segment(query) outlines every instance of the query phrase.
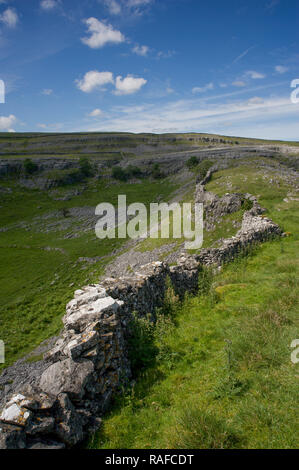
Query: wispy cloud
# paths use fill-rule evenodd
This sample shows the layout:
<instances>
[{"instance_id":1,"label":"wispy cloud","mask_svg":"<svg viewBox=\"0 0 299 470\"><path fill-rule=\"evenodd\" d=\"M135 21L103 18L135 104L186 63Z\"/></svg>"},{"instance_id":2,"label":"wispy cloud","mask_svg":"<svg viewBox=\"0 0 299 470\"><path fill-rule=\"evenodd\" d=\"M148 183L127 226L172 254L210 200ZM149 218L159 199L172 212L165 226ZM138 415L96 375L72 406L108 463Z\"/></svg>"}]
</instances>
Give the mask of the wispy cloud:
<instances>
[{"instance_id":1,"label":"wispy cloud","mask_svg":"<svg viewBox=\"0 0 299 470\"><path fill-rule=\"evenodd\" d=\"M284 74L285 73L289 70L288 67L279 65L278 65L276 66L275 67L275 71L280 74Z\"/></svg>"},{"instance_id":2,"label":"wispy cloud","mask_svg":"<svg viewBox=\"0 0 299 470\"><path fill-rule=\"evenodd\" d=\"M232 85L238 87L245 87L246 85L247 84L243 81L241 80L237 80L233 82L232 81Z\"/></svg>"},{"instance_id":3,"label":"wispy cloud","mask_svg":"<svg viewBox=\"0 0 299 470\"><path fill-rule=\"evenodd\" d=\"M125 15L123 14L137 15L139 16L145 13L147 7L154 3L154 0L97 0L101 3L104 4L111 16L112 15Z\"/></svg>"},{"instance_id":4,"label":"wispy cloud","mask_svg":"<svg viewBox=\"0 0 299 470\"><path fill-rule=\"evenodd\" d=\"M207 92L205 91L213 90L214 88L214 84L211 82L202 87L193 87L192 92L193 94L202 93Z\"/></svg>"},{"instance_id":5,"label":"wispy cloud","mask_svg":"<svg viewBox=\"0 0 299 470\"><path fill-rule=\"evenodd\" d=\"M272 0L268 2L265 7L266 10L271 10L275 7L280 3L280 0Z\"/></svg>"},{"instance_id":6,"label":"wispy cloud","mask_svg":"<svg viewBox=\"0 0 299 470\"><path fill-rule=\"evenodd\" d=\"M263 79L267 76L266 75L256 71L251 70L246 72L245 72L244 76L247 77L248 77L252 79Z\"/></svg>"},{"instance_id":7,"label":"wispy cloud","mask_svg":"<svg viewBox=\"0 0 299 470\"><path fill-rule=\"evenodd\" d=\"M39 123L38 122L37 127L46 130L53 131L51 132L56 131L58 132L64 129L65 125L65 123L55 123L47 124L43 123Z\"/></svg>"},{"instance_id":8,"label":"wispy cloud","mask_svg":"<svg viewBox=\"0 0 299 470\"><path fill-rule=\"evenodd\" d=\"M17 12L14 8L8 8L1 14L0 15L0 22L2 23L9 28L15 28L17 25L19 21L19 18Z\"/></svg>"},{"instance_id":9,"label":"wispy cloud","mask_svg":"<svg viewBox=\"0 0 299 470\"><path fill-rule=\"evenodd\" d=\"M133 47L132 51L136 54L143 57L147 56L149 51L149 47L145 45L141 46L139 45L137 45Z\"/></svg>"},{"instance_id":10,"label":"wispy cloud","mask_svg":"<svg viewBox=\"0 0 299 470\"><path fill-rule=\"evenodd\" d=\"M117 131L146 132L168 132L170 128L182 132L193 131L223 133L226 129L228 135L248 135L249 128L252 136L257 135L259 126L262 126L261 133L264 138L283 138L282 130L274 135L271 135L271 127L269 119L281 125L281 118L296 118L298 128L298 108L291 103L288 97L284 98L274 98L263 99L259 97L254 98L238 101L231 101L224 104L203 104L201 100L182 100L168 103L162 106L158 104L149 104L138 107L118 107L112 110L113 116L106 120L97 127L91 127L89 131L106 131L110 129ZM269 132L265 133L265 123Z\"/></svg>"},{"instance_id":11,"label":"wispy cloud","mask_svg":"<svg viewBox=\"0 0 299 470\"><path fill-rule=\"evenodd\" d=\"M121 13L122 11L122 7L120 3L118 1L114 0L102 0L102 2L106 7L111 15L117 15Z\"/></svg>"},{"instance_id":12,"label":"wispy cloud","mask_svg":"<svg viewBox=\"0 0 299 470\"><path fill-rule=\"evenodd\" d=\"M165 59L173 57L176 53L176 51L174 50L170 50L166 51L159 51L157 54L157 59L165 58Z\"/></svg>"},{"instance_id":13,"label":"wispy cloud","mask_svg":"<svg viewBox=\"0 0 299 470\"><path fill-rule=\"evenodd\" d=\"M234 59L232 63L236 63L247 55L255 46L252 46L250 47L244 51L238 56Z\"/></svg>"},{"instance_id":14,"label":"wispy cloud","mask_svg":"<svg viewBox=\"0 0 299 470\"><path fill-rule=\"evenodd\" d=\"M42 0L40 3L40 8L45 11L49 11L53 10L60 5L60 0Z\"/></svg>"},{"instance_id":15,"label":"wispy cloud","mask_svg":"<svg viewBox=\"0 0 299 470\"><path fill-rule=\"evenodd\" d=\"M85 37L81 39L82 42L91 48L96 49L104 47L107 44L117 44L121 43L125 41L124 35L119 31L113 28L113 26L107 23L100 21L94 17L90 17L84 21L87 26L88 32L90 35L89 37Z\"/></svg>"},{"instance_id":16,"label":"wispy cloud","mask_svg":"<svg viewBox=\"0 0 299 470\"><path fill-rule=\"evenodd\" d=\"M102 115L104 113L99 109L97 108L95 109L87 115L90 117L98 117Z\"/></svg>"},{"instance_id":17,"label":"wispy cloud","mask_svg":"<svg viewBox=\"0 0 299 470\"><path fill-rule=\"evenodd\" d=\"M43 91L42 89L42 94L48 96L52 94L53 92L53 90L51 89L44 89Z\"/></svg>"}]
</instances>

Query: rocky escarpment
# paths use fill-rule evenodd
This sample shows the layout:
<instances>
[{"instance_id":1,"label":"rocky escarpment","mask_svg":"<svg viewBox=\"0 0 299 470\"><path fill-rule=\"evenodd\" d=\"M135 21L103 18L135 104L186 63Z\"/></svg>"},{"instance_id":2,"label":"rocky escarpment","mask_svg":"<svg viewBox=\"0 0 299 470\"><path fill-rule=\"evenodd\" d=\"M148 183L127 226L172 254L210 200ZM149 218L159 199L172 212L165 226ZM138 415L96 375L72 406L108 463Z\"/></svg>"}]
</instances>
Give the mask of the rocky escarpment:
<instances>
[{"instance_id":1,"label":"rocky escarpment","mask_svg":"<svg viewBox=\"0 0 299 470\"><path fill-rule=\"evenodd\" d=\"M56 343L45 355L38 368L29 370L27 375L2 398L3 407L0 413L0 448L60 448L74 446L100 426L102 416L110 402L121 386L125 386L130 380L131 375L127 344L127 338L130 331L130 322L135 311L140 317L149 314L155 319L155 309L163 303L165 291L170 280L177 295L181 297L187 292L197 292L199 272L206 266L219 266L244 252L253 244L281 234L281 229L272 221L262 215L263 210L253 196L243 194L242 198L252 202L252 208L245 212L241 228L235 237L221 241L220 247L202 250L196 255L182 253L174 267L162 262L155 262L145 265L132 275L119 278L108 278L98 284L87 286L75 292L74 299L66 306L66 313L63 319L63 330ZM205 192L203 181L196 187L196 201L204 200L206 207L210 207L209 194ZM239 207L239 197L225 200L226 212ZM214 198L213 203L220 207L219 200ZM5 381L5 370L1 378Z\"/></svg>"}]
</instances>

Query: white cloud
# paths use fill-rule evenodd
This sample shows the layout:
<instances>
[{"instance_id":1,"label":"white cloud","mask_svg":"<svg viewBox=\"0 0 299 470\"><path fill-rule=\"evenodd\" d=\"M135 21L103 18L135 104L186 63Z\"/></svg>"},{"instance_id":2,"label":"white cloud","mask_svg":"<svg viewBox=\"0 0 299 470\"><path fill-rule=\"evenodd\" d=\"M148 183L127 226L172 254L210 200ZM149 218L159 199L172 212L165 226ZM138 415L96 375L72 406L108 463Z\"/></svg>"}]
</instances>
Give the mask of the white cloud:
<instances>
[{"instance_id":1,"label":"white cloud","mask_svg":"<svg viewBox=\"0 0 299 470\"><path fill-rule=\"evenodd\" d=\"M153 0L127 0L127 6L130 7L137 7L147 5L153 2L151 1Z\"/></svg>"},{"instance_id":2,"label":"white cloud","mask_svg":"<svg viewBox=\"0 0 299 470\"><path fill-rule=\"evenodd\" d=\"M202 87L195 87L192 89L192 93L196 94L197 93L203 93L210 90L214 89L214 84L211 82L206 85Z\"/></svg>"},{"instance_id":3,"label":"white cloud","mask_svg":"<svg viewBox=\"0 0 299 470\"><path fill-rule=\"evenodd\" d=\"M50 124L38 123L37 126L38 127L45 130L50 130L51 132L56 131L61 131L64 127L64 123L52 123Z\"/></svg>"},{"instance_id":4,"label":"white cloud","mask_svg":"<svg viewBox=\"0 0 299 470\"><path fill-rule=\"evenodd\" d=\"M0 16L0 21L6 25L7 27L12 28L16 27L17 24L19 20L17 12L12 8L7 8Z\"/></svg>"},{"instance_id":5,"label":"white cloud","mask_svg":"<svg viewBox=\"0 0 299 470\"><path fill-rule=\"evenodd\" d=\"M241 80L237 80L233 82L232 81L232 85L238 87L245 87L246 85L247 84L243 81Z\"/></svg>"},{"instance_id":6,"label":"white cloud","mask_svg":"<svg viewBox=\"0 0 299 470\"><path fill-rule=\"evenodd\" d=\"M115 87L116 89L114 93L117 95L127 95L135 93L139 91L147 82L148 81L143 78L134 78L133 76L129 75L123 79L122 76L118 76L116 79Z\"/></svg>"},{"instance_id":7,"label":"white cloud","mask_svg":"<svg viewBox=\"0 0 299 470\"><path fill-rule=\"evenodd\" d=\"M299 120L297 107L292 104L288 96L284 98L274 98L270 97L259 102L248 104L248 99L238 101L232 100L225 103L209 104L203 104L201 99L183 100L169 102L163 105L147 104L139 107L133 106L116 107L111 109L111 117L101 124L88 129L90 131L106 131L111 130L129 132L152 132L159 129L159 132L167 132L171 129L176 129L180 132L203 132L256 137L283 139L298 139L298 130Z\"/></svg>"},{"instance_id":8,"label":"white cloud","mask_svg":"<svg viewBox=\"0 0 299 470\"><path fill-rule=\"evenodd\" d=\"M176 53L176 51L174 50L168 50L170 51L162 52L164 51L159 51L157 54L157 59L166 58L166 59L169 58L173 57Z\"/></svg>"},{"instance_id":9,"label":"white cloud","mask_svg":"<svg viewBox=\"0 0 299 470\"><path fill-rule=\"evenodd\" d=\"M104 2L103 2L108 9L110 14L113 15L117 15L121 13L122 9L121 5L115 0L104 0Z\"/></svg>"},{"instance_id":10,"label":"white cloud","mask_svg":"<svg viewBox=\"0 0 299 470\"><path fill-rule=\"evenodd\" d=\"M107 71L105 72L101 72L94 70L96 71L91 71L87 72L81 80L76 80L77 87L82 91L86 93L89 93L93 91L98 88L102 88L105 85L110 83L113 84L114 82L113 75L112 73Z\"/></svg>"},{"instance_id":11,"label":"white cloud","mask_svg":"<svg viewBox=\"0 0 299 470\"><path fill-rule=\"evenodd\" d=\"M109 43L112 44L117 44L121 43L125 41L125 37L120 31L113 29L112 25L104 23L93 17L84 20L84 21L88 28L89 37L85 37L81 39L83 43L89 46L90 48L97 49L102 47Z\"/></svg>"},{"instance_id":12,"label":"white cloud","mask_svg":"<svg viewBox=\"0 0 299 470\"><path fill-rule=\"evenodd\" d=\"M149 51L149 47L145 45L142 46L136 45L132 50L135 54L146 57Z\"/></svg>"},{"instance_id":13,"label":"white cloud","mask_svg":"<svg viewBox=\"0 0 299 470\"><path fill-rule=\"evenodd\" d=\"M104 85L111 84L115 84L114 95L129 95L135 93L141 89L148 81L143 78L136 78L131 75L127 75L126 77L118 76L114 82L113 72L104 71L106 72L100 72L95 70L87 72L81 80L75 80L77 87L82 91L86 93L90 93L96 89L103 89ZM99 109L94 111L100 111Z\"/></svg>"},{"instance_id":14,"label":"white cloud","mask_svg":"<svg viewBox=\"0 0 299 470\"><path fill-rule=\"evenodd\" d=\"M40 6L43 10L48 11L55 9L58 5L58 1L54 0L43 0L40 2Z\"/></svg>"},{"instance_id":15,"label":"white cloud","mask_svg":"<svg viewBox=\"0 0 299 470\"><path fill-rule=\"evenodd\" d=\"M140 16L143 12L143 8L153 3L153 0L97 0L101 3L105 5L111 15L118 15L126 13Z\"/></svg>"},{"instance_id":16,"label":"white cloud","mask_svg":"<svg viewBox=\"0 0 299 470\"><path fill-rule=\"evenodd\" d=\"M166 88L166 93L169 94L173 94L175 91L173 88L169 87Z\"/></svg>"},{"instance_id":17,"label":"white cloud","mask_svg":"<svg viewBox=\"0 0 299 470\"><path fill-rule=\"evenodd\" d=\"M97 117L101 115L102 115L102 111L101 110L97 108L98 109L94 109L91 113L88 114L89 117Z\"/></svg>"},{"instance_id":18,"label":"white cloud","mask_svg":"<svg viewBox=\"0 0 299 470\"><path fill-rule=\"evenodd\" d=\"M53 90L51 89L44 89L42 92L42 94L48 96L52 94L53 92Z\"/></svg>"},{"instance_id":19,"label":"white cloud","mask_svg":"<svg viewBox=\"0 0 299 470\"><path fill-rule=\"evenodd\" d=\"M246 77L250 77L252 79L262 79L266 77L267 76L263 74L255 71L247 71L245 74Z\"/></svg>"},{"instance_id":20,"label":"white cloud","mask_svg":"<svg viewBox=\"0 0 299 470\"><path fill-rule=\"evenodd\" d=\"M252 97L254 98L250 98L248 101L248 104L251 105L260 104L264 102L264 100L260 97Z\"/></svg>"},{"instance_id":21,"label":"white cloud","mask_svg":"<svg viewBox=\"0 0 299 470\"><path fill-rule=\"evenodd\" d=\"M0 116L0 130L2 131L15 132L13 128L12 127L16 122L17 120L15 116L14 115L10 115L6 117L4 116Z\"/></svg>"},{"instance_id":22,"label":"white cloud","mask_svg":"<svg viewBox=\"0 0 299 470\"><path fill-rule=\"evenodd\" d=\"M288 71L288 67L283 66L279 65L278 65L275 67L275 71L280 74L284 74L285 73Z\"/></svg>"}]
</instances>

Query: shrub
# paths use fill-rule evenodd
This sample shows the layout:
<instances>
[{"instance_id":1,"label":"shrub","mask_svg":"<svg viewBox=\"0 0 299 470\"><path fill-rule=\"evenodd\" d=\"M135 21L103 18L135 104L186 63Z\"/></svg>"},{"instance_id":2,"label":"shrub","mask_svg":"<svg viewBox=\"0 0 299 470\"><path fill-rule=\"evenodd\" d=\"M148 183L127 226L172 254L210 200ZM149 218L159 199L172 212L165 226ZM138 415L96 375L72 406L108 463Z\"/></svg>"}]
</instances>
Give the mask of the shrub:
<instances>
[{"instance_id":1,"label":"shrub","mask_svg":"<svg viewBox=\"0 0 299 470\"><path fill-rule=\"evenodd\" d=\"M253 206L253 202L252 201L248 199L244 199L242 202L242 208L246 211L250 210Z\"/></svg>"},{"instance_id":2,"label":"shrub","mask_svg":"<svg viewBox=\"0 0 299 470\"><path fill-rule=\"evenodd\" d=\"M158 179L160 179L164 177L164 175L161 171L160 169L160 165L157 163L156 162L153 166L152 173L153 178Z\"/></svg>"},{"instance_id":3,"label":"shrub","mask_svg":"<svg viewBox=\"0 0 299 470\"><path fill-rule=\"evenodd\" d=\"M118 180L122 181L126 181L128 180L128 176L125 170L122 168L118 166L117 166L112 169L112 177Z\"/></svg>"},{"instance_id":4,"label":"shrub","mask_svg":"<svg viewBox=\"0 0 299 470\"><path fill-rule=\"evenodd\" d=\"M83 180L85 176L83 174L80 170L75 168L76 169L54 170L47 173L47 178L55 184L53 185L62 186L79 182Z\"/></svg>"},{"instance_id":5,"label":"shrub","mask_svg":"<svg viewBox=\"0 0 299 470\"><path fill-rule=\"evenodd\" d=\"M199 273L198 284L198 290L199 296L206 295L210 294L212 290L212 283L214 278L212 269L207 267L203 267L201 272Z\"/></svg>"},{"instance_id":6,"label":"shrub","mask_svg":"<svg viewBox=\"0 0 299 470\"><path fill-rule=\"evenodd\" d=\"M94 172L94 170L88 158L84 157L81 157L79 161L79 165L81 173L86 177L92 176L92 175Z\"/></svg>"},{"instance_id":7,"label":"shrub","mask_svg":"<svg viewBox=\"0 0 299 470\"><path fill-rule=\"evenodd\" d=\"M126 168L126 172L129 178L134 177L138 178L142 177L143 174L141 169L138 167L131 165L130 165Z\"/></svg>"},{"instance_id":8,"label":"shrub","mask_svg":"<svg viewBox=\"0 0 299 470\"><path fill-rule=\"evenodd\" d=\"M203 160L198 166L198 176L201 181L206 175L209 169L213 166L213 162L209 160Z\"/></svg>"},{"instance_id":9,"label":"shrub","mask_svg":"<svg viewBox=\"0 0 299 470\"><path fill-rule=\"evenodd\" d=\"M149 317L139 317L135 312L130 323L130 333L128 341L129 360L130 360L133 376L139 375L142 370L154 364L158 351L157 347L155 345L155 326Z\"/></svg>"},{"instance_id":10,"label":"shrub","mask_svg":"<svg viewBox=\"0 0 299 470\"><path fill-rule=\"evenodd\" d=\"M63 216L64 217L66 218L69 217L70 214L69 209L64 207L64 209L63 207L61 211Z\"/></svg>"},{"instance_id":11,"label":"shrub","mask_svg":"<svg viewBox=\"0 0 299 470\"><path fill-rule=\"evenodd\" d=\"M26 174L30 175L35 173L38 169L38 165L30 159L26 159L24 162L24 169Z\"/></svg>"},{"instance_id":12,"label":"shrub","mask_svg":"<svg viewBox=\"0 0 299 470\"><path fill-rule=\"evenodd\" d=\"M197 157L196 156L192 156L187 160L186 165L189 169L191 169L195 167L199 164L199 161Z\"/></svg>"}]
</instances>

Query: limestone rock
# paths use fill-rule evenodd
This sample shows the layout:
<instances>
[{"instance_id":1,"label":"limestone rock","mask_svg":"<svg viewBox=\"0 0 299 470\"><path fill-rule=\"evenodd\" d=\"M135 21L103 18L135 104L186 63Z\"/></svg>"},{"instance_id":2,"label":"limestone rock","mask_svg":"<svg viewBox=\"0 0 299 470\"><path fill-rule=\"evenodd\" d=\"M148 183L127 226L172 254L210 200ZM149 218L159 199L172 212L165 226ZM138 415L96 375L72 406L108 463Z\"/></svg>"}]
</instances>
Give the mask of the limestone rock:
<instances>
[{"instance_id":1,"label":"limestone rock","mask_svg":"<svg viewBox=\"0 0 299 470\"><path fill-rule=\"evenodd\" d=\"M87 382L90 378L94 370L94 366L92 362L87 360L82 360L75 362L70 359L65 359L67 360L57 362L53 364L43 373L39 384L42 391L50 395L56 396L62 392L66 393L75 398L80 399L84 394L84 388Z\"/></svg>"}]
</instances>

